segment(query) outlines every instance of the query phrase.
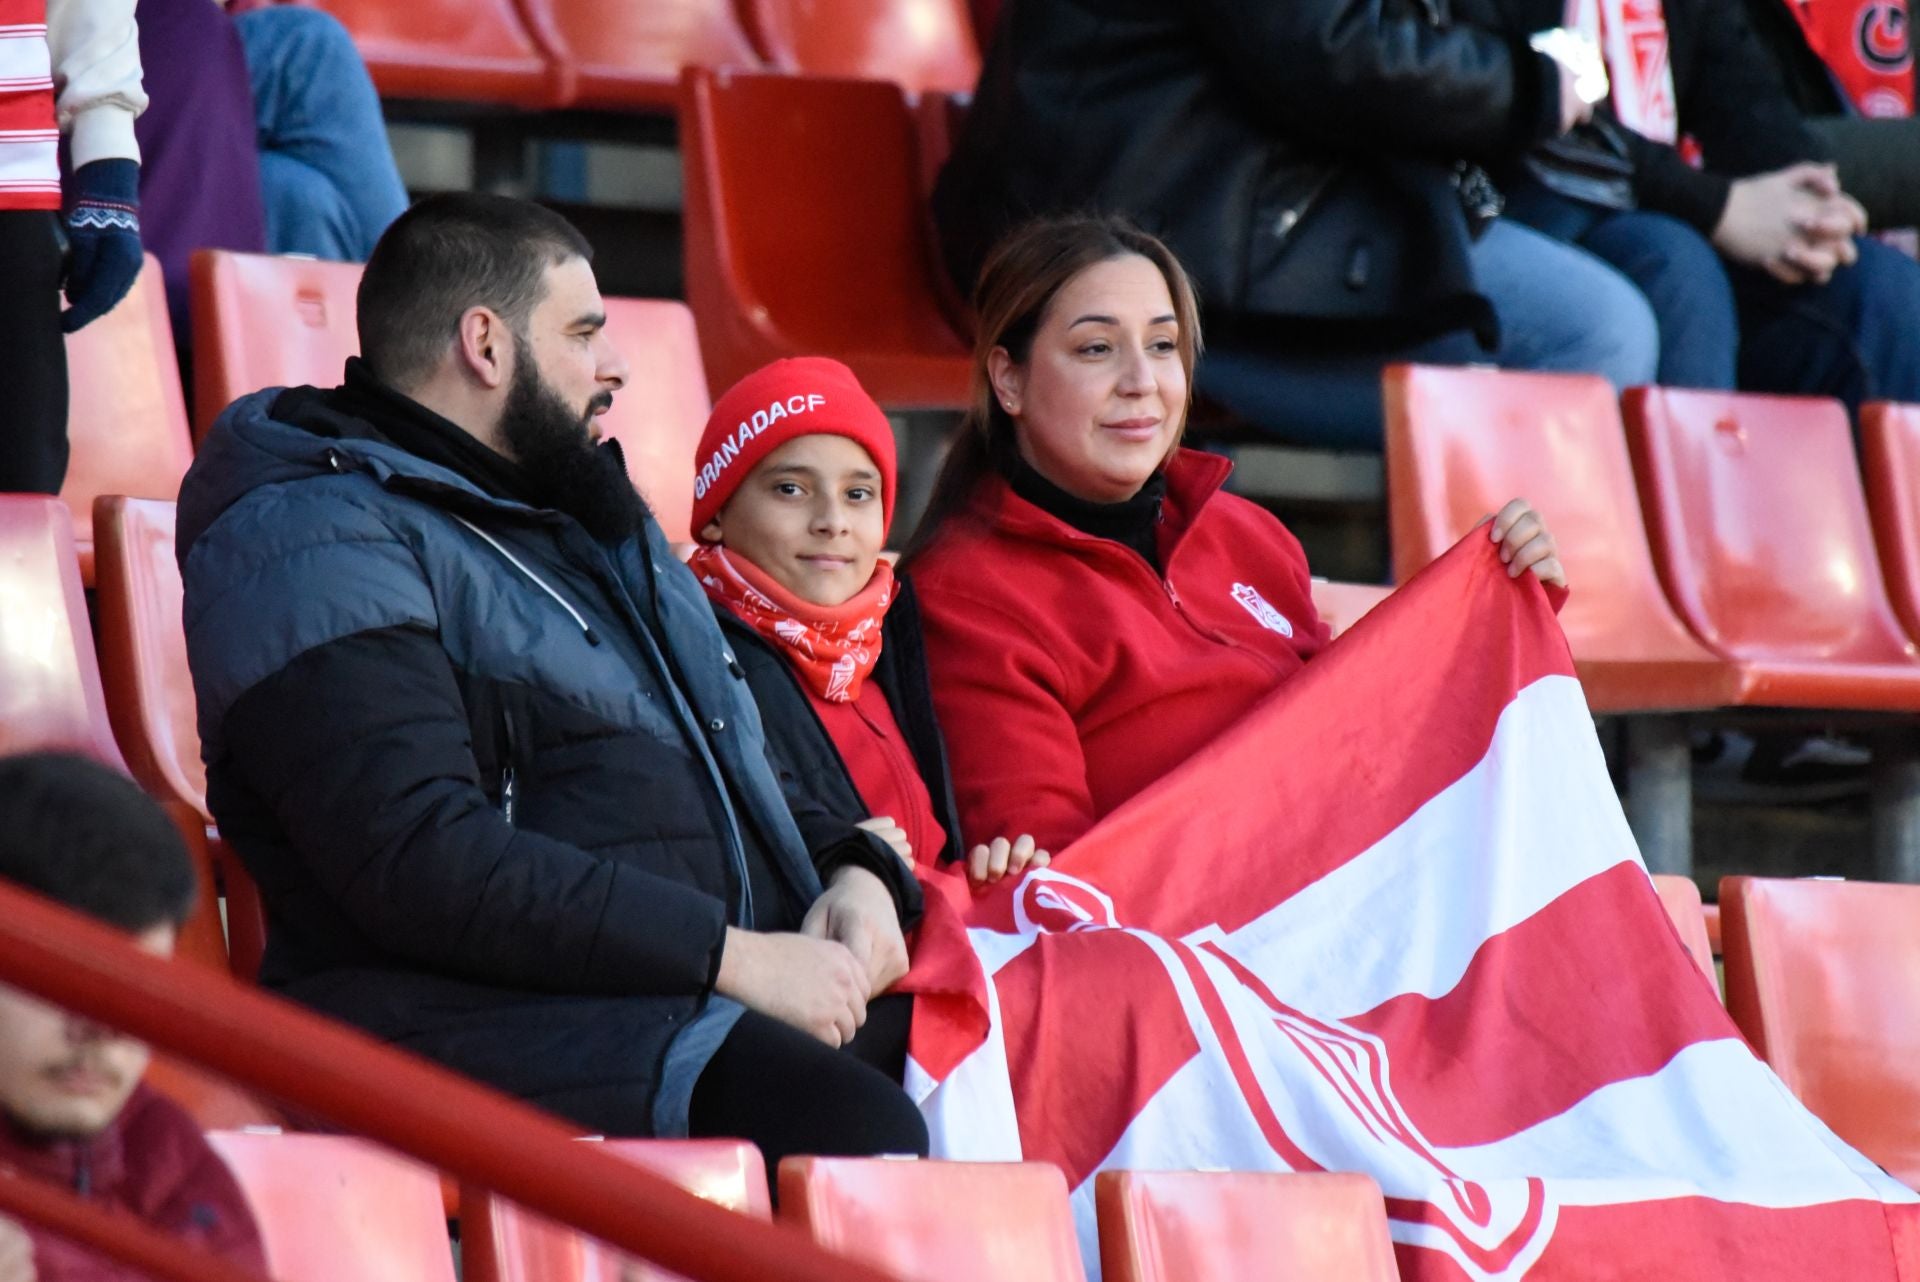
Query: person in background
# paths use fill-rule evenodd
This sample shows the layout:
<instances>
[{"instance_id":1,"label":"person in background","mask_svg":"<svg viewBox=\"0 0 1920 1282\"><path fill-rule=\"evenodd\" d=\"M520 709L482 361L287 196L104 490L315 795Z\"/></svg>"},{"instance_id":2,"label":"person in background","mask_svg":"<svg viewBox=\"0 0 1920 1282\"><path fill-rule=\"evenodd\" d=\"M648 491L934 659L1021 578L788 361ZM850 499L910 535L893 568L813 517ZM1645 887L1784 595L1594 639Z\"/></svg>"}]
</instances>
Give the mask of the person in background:
<instances>
[{"instance_id":1,"label":"person in background","mask_svg":"<svg viewBox=\"0 0 1920 1282\"><path fill-rule=\"evenodd\" d=\"M1329 638L1313 606L1308 568L1298 541L1268 511L1220 489L1232 466L1221 457L1180 448L1200 338L1194 291L1166 245L1122 220L1083 217L1041 220L1011 234L990 256L976 291L975 398L903 563L919 588L936 709L947 734L963 831L1029 831L1040 846L1059 853L1107 813L1185 760L1313 659ZM1566 584L1554 543L1538 514L1517 498L1496 514L1487 530L1513 577L1529 572L1558 590ZM1311 744L1275 749L1276 769Z\"/></svg>"},{"instance_id":2,"label":"person in background","mask_svg":"<svg viewBox=\"0 0 1920 1282\"><path fill-rule=\"evenodd\" d=\"M59 493L68 467L68 385L65 336L103 315L130 290L142 264L138 198L139 156L133 121L146 106L132 0L0 0L0 283L0 348L7 360L6 408L0 415L0 492ZM69 163L64 183L58 152L65 141Z\"/></svg>"},{"instance_id":3,"label":"person in background","mask_svg":"<svg viewBox=\"0 0 1920 1282\"><path fill-rule=\"evenodd\" d=\"M265 1262L257 1227L237 1183L187 1114L141 1082L151 1055L144 1044L0 983L0 1175L57 1182L102 1207L128 1215L264 1276ZM149 954L167 957L196 897L196 873L177 832L162 811L126 779L90 761L60 754L29 754L0 761L0 879L118 928ZM0 1282L143 1282L143 1275L35 1228L0 1217Z\"/></svg>"},{"instance_id":4,"label":"person in background","mask_svg":"<svg viewBox=\"0 0 1920 1282\"><path fill-rule=\"evenodd\" d=\"M693 524L699 543L690 560L752 689L767 730L771 756L791 787L819 800L837 818L867 825L893 842L903 857L928 874L965 856L965 871L979 885L1051 862L1029 834L1002 834L968 848L960 833L942 734L934 710L918 608L911 582L883 554L897 487L895 440L888 419L846 366L826 357L779 360L745 378L717 401L697 451Z\"/></svg>"}]
</instances>

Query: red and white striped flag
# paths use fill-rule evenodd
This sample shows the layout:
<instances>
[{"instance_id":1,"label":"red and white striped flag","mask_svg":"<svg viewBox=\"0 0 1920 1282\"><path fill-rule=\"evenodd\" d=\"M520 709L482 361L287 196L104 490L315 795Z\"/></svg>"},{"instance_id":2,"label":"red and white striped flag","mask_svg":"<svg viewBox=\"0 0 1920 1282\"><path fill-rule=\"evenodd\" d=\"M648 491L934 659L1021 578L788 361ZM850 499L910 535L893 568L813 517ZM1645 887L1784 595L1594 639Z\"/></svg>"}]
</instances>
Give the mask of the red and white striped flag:
<instances>
[{"instance_id":1,"label":"red and white striped flag","mask_svg":"<svg viewBox=\"0 0 1920 1282\"><path fill-rule=\"evenodd\" d=\"M1108 817L1045 870L975 896L956 878L936 877L907 988L918 994L909 1079L944 1158L1051 1160L1068 1174L1088 1262L1096 1262L1091 1177L1100 1169L1360 1170L1382 1185L1403 1277L1920 1281L1920 1199L1837 1139L1747 1049L1663 912L1617 805L1564 639L1535 580L1509 581L1491 543L1474 535L1418 576L1204 752Z\"/></svg>"}]
</instances>

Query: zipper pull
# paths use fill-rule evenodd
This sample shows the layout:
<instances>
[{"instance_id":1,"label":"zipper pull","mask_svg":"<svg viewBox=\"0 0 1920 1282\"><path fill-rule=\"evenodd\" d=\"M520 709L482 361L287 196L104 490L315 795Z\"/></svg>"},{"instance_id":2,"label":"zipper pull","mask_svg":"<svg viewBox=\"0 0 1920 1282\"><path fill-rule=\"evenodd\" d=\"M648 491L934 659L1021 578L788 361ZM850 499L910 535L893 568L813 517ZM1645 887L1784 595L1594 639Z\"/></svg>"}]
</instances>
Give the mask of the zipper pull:
<instances>
[{"instance_id":1,"label":"zipper pull","mask_svg":"<svg viewBox=\"0 0 1920 1282\"><path fill-rule=\"evenodd\" d=\"M1165 592L1171 604L1177 609L1183 609L1181 598L1170 579L1163 579L1162 581Z\"/></svg>"},{"instance_id":2,"label":"zipper pull","mask_svg":"<svg viewBox=\"0 0 1920 1282\"><path fill-rule=\"evenodd\" d=\"M514 768L510 765L504 768L502 775L500 808L504 819L510 826L514 823L516 800L516 773Z\"/></svg>"},{"instance_id":3,"label":"zipper pull","mask_svg":"<svg viewBox=\"0 0 1920 1282\"><path fill-rule=\"evenodd\" d=\"M511 826L514 821L517 793L517 779L515 763L517 748L513 720L510 710L503 708L501 714L505 755L501 776L501 793L500 808L504 819Z\"/></svg>"}]
</instances>

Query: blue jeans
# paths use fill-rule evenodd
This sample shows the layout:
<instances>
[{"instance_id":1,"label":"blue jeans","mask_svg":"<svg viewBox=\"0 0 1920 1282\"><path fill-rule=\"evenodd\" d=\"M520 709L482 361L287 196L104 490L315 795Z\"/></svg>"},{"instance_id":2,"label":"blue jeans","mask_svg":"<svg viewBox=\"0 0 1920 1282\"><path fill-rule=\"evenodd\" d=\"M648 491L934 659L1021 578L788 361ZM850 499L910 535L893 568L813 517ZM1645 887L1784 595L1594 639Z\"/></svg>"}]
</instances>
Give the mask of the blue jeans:
<instances>
[{"instance_id":1,"label":"blue jeans","mask_svg":"<svg viewBox=\"0 0 1920 1282\"><path fill-rule=\"evenodd\" d=\"M1476 284L1494 306L1502 332L1498 349L1488 353L1467 333L1452 333L1405 348L1345 351L1281 351L1226 342L1210 345L1198 375L1198 390L1279 439L1298 444L1349 450L1380 450L1385 429L1379 377L1385 365L1401 362L1440 364L1490 363L1517 370L1600 373L1619 388L1652 381L1659 347L1658 332L1646 299L1621 273L1587 253L1503 218L1495 222L1472 248Z\"/></svg>"},{"instance_id":2,"label":"blue jeans","mask_svg":"<svg viewBox=\"0 0 1920 1282\"><path fill-rule=\"evenodd\" d=\"M257 127L269 249L344 261L364 261L384 229L407 207L407 195L392 157L377 94L361 59L345 29L330 14L299 6L270 6L236 16L248 68Z\"/></svg>"},{"instance_id":3,"label":"blue jeans","mask_svg":"<svg viewBox=\"0 0 1920 1282\"><path fill-rule=\"evenodd\" d=\"M1515 192L1508 210L1547 233L1574 242L1617 267L1646 294L1658 319L1661 346L1658 382L1670 386L1834 396L1855 412L1865 399L1920 399L1920 265L1876 241L1858 241L1859 262L1839 269L1825 285L1787 286L1758 269L1727 263L1695 228L1672 217L1639 211L1615 212L1579 205L1530 186Z\"/></svg>"}]
</instances>

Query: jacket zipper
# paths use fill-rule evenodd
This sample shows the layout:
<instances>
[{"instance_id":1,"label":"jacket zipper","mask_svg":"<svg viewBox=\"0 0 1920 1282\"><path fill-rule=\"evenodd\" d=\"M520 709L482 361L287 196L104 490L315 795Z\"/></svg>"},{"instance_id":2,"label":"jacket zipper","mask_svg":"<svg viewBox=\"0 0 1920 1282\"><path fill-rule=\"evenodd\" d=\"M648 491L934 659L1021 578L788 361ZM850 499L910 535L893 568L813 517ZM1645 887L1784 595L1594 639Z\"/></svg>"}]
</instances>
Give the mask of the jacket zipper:
<instances>
[{"instance_id":1,"label":"jacket zipper","mask_svg":"<svg viewBox=\"0 0 1920 1282\"><path fill-rule=\"evenodd\" d=\"M590 645L600 646L601 640L581 613L556 590L492 536L471 521L457 513L449 512L451 516L487 543L515 568L558 604L573 620L583 633Z\"/></svg>"},{"instance_id":2,"label":"jacket zipper","mask_svg":"<svg viewBox=\"0 0 1920 1282\"><path fill-rule=\"evenodd\" d=\"M516 768L517 752L513 722L510 710L502 708L501 717L504 745L504 763L502 767L500 789L500 811L506 823L510 826L514 824L517 799L517 781Z\"/></svg>"}]
</instances>

